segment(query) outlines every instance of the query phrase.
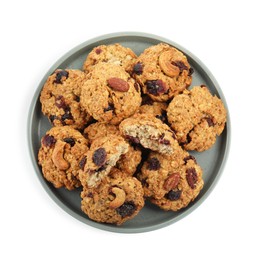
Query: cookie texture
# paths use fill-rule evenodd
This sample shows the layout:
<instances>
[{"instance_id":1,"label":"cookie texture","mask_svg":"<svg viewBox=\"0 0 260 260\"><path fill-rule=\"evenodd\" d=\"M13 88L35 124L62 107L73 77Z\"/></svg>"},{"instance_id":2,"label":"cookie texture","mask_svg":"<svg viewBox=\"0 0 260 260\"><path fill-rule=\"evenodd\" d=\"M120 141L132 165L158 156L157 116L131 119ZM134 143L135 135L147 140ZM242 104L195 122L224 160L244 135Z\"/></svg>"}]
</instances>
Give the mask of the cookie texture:
<instances>
[{"instance_id":1,"label":"cookie texture","mask_svg":"<svg viewBox=\"0 0 260 260\"><path fill-rule=\"evenodd\" d=\"M50 76L48 78L41 92L40 99L43 114L47 116L52 124L55 126L61 126L68 125L74 128L78 129L82 129L89 122L90 118L89 114L85 110L81 108L80 104L81 88L83 84L86 80L86 74L80 70L76 70L68 69L64 70L58 69Z\"/></svg>"},{"instance_id":2,"label":"cookie texture","mask_svg":"<svg viewBox=\"0 0 260 260\"><path fill-rule=\"evenodd\" d=\"M123 136L128 140L133 143L140 144L145 148L165 154L172 154L175 148L177 149L179 146L178 142L175 140L175 136L173 132L170 128L159 119L155 118L153 115L145 114L137 114L132 117L125 119L119 126L120 131Z\"/></svg>"},{"instance_id":3,"label":"cookie texture","mask_svg":"<svg viewBox=\"0 0 260 260\"><path fill-rule=\"evenodd\" d=\"M133 76L137 79L141 86L144 93L148 95L155 101L167 101L172 99L172 98L180 93L190 85L192 80L192 76L191 75L193 71L191 68L185 55L181 52L175 48L165 43L161 43L150 47L144 50L144 51L138 58L135 65L133 67Z\"/></svg>"},{"instance_id":4,"label":"cookie texture","mask_svg":"<svg viewBox=\"0 0 260 260\"><path fill-rule=\"evenodd\" d=\"M197 163L194 157L188 154L186 151L179 150L170 156L165 156L156 152L151 152L147 160L144 164L138 177L143 185L145 196L150 198L151 202L165 210L169 210L176 211L187 206L192 201L197 197L204 184L202 177L202 169Z\"/></svg>"},{"instance_id":5,"label":"cookie texture","mask_svg":"<svg viewBox=\"0 0 260 260\"><path fill-rule=\"evenodd\" d=\"M84 153L88 151L87 141L80 132L68 126L62 127L53 127L42 137L41 142L41 146L39 150L38 157L38 161L42 168L43 176L57 188L63 187L63 186L69 190L79 187L81 184L78 175L79 169L79 162L82 160Z\"/></svg>"},{"instance_id":6,"label":"cookie texture","mask_svg":"<svg viewBox=\"0 0 260 260\"><path fill-rule=\"evenodd\" d=\"M81 165L82 171L80 171L80 179L83 186L93 187L97 186L106 175L108 175L113 166L115 166L117 162L123 154L127 153L129 148L129 144L120 136L114 135L106 135L108 136L101 137L94 140L91 145L90 148L85 155L86 157L84 160L84 165Z\"/></svg>"},{"instance_id":7,"label":"cookie texture","mask_svg":"<svg viewBox=\"0 0 260 260\"><path fill-rule=\"evenodd\" d=\"M167 123L167 115L166 111L168 106L167 103L161 102L153 102L149 104L147 104L141 105L141 106L138 111L138 113L142 114L151 115L157 118L158 119L160 119L163 123Z\"/></svg>"},{"instance_id":8,"label":"cookie texture","mask_svg":"<svg viewBox=\"0 0 260 260\"><path fill-rule=\"evenodd\" d=\"M142 157L142 155L141 151L138 147L130 145L127 153L123 154L116 164L116 166L115 167L119 169L125 173L132 176L135 173L138 166L141 161ZM103 137L109 135L121 135L118 126L113 125L104 123L97 122L90 125L86 128L84 130L84 135L88 140L91 144L96 138Z\"/></svg>"},{"instance_id":9,"label":"cookie texture","mask_svg":"<svg viewBox=\"0 0 260 260\"><path fill-rule=\"evenodd\" d=\"M117 125L124 119L134 114L140 106L141 102L141 97L139 85L135 81L122 67L109 63L98 63L88 75L89 79L84 84L82 88L81 100L81 105L92 117L98 121Z\"/></svg>"},{"instance_id":10,"label":"cookie texture","mask_svg":"<svg viewBox=\"0 0 260 260\"><path fill-rule=\"evenodd\" d=\"M132 67L135 62L137 57L135 53L129 48L123 46L117 43L116 44L106 45L101 45L94 48L88 55L84 63L83 68L84 71L88 72L92 70L94 65L101 62L109 63L114 64L118 66L120 66L125 70L129 72L130 72Z\"/></svg>"},{"instance_id":11,"label":"cookie texture","mask_svg":"<svg viewBox=\"0 0 260 260\"><path fill-rule=\"evenodd\" d=\"M170 103L167 109L167 115L168 121L178 140L186 150L192 150L203 151L212 147L216 140L216 136L220 135L225 127L226 117L226 110L221 100L217 96L213 96L205 85L193 87L191 90L185 90L183 94L176 96Z\"/></svg>"},{"instance_id":12,"label":"cookie texture","mask_svg":"<svg viewBox=\"0 0 260 260\"><path fill-rule=\"evenodd\" d=\"M116 169L112 169L110 175L105 177L99 185L98 187L92 188L84 188L81 194L82 199L81 206L82 211L91 219L98 222L109 223L120 225L126 221L131 219L137 215L144 206L143 190L141 184L136 178L124 175L125 174Z\"/></svg>"}]
</instances>

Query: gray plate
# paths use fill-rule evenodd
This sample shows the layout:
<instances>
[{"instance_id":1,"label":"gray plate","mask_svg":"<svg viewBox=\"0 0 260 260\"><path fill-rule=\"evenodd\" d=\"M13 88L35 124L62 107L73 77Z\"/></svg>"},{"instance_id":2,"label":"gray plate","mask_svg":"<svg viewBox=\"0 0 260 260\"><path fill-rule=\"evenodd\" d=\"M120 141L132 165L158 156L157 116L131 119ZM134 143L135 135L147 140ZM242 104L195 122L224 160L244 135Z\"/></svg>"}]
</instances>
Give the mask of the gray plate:
<instances>
[{"instance_id":1,"label":"gray plate","mask_svg":"<svg viewBox=\"0 0 260 260\"><path fill-rule=\"evenodd\" d=\"M217 82L209 71L198 58L176 43L164 38L157 36L143 33L129 32L124 32L106 35L87 41L71 50L56 62L45 75L37 88L30 107L28 119L28 141L31 158L37 175L44 188L53 200L63 209L68 213L79 220L91 226L104 230L125 233L133 233L150 231L164 227L181 219L195 209L202 203L212 190L216 184L224 167L225 162L228 154L230 141L230 121L228 116L226 127L221 136L217 138L215 145L209 150L201 153L191 152L194 155L204 171L203 177L205 184L203 189L197 199L186 208L177 212L166 212L147 202L145 206L135 218L119 226L97 223L91 220L81 211L80 206L81 201L80 196L80 189L72 191L68 191L64 188L56 189L43 178L40 168L37 163L37 156L41 138L51 126L46 117L42 116L39 98L40 92L48 76L57 68L68 68L81 69L84 61L88 53L96 46L103 44L108 44L119 43L134 50L134 52L138 55L147 47L163 42L170 44L185 53L190 63L194 70L192 86L204 84L208 86L211 92L221 98L227 108L224 96Z\"/></svg>"}]
</instances>

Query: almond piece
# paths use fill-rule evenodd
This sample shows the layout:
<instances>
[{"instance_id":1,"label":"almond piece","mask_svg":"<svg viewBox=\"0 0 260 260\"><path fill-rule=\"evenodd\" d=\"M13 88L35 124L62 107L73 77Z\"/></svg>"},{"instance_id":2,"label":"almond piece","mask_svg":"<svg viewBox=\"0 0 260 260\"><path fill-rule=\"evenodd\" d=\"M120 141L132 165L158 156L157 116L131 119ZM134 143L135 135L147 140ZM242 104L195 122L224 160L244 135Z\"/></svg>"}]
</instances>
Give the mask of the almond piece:
<instances>
[{"instance_id":1,"label":"almond piece","mask_svg":"<svg viewBox=\"0 0 260 260\"><path fill-rule=\"evenodd\" d=\"M107 80L109 87L113 89L114 90L122 92L127 92L129 89L129 84L124 80L119 78L113 77Z\"/></svg>"}]
</instances>

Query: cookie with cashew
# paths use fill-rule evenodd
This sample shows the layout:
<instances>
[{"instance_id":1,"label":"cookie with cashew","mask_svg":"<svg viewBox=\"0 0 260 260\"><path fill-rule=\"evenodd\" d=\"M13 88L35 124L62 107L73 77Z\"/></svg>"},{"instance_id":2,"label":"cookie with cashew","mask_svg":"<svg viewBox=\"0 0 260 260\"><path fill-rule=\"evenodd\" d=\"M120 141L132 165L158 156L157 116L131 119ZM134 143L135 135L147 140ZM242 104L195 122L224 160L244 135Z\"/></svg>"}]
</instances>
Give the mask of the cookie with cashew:
<instances>
[{"instance_id":1,"label":"cookie with cashew","mask_svg":"<svg viewBox=\"0 0 260 260\"><path fill-rule=\"evenodd\" d=\"M88 150L88 143L81 133L69 126L57 127L59 126L51 128L42 138L41 141L41 146L39 150L38 157L38 161L42 168L42 172L45 179L53 184L55 188L59 188L63 186L69 190L79 187L81 184L79 179L78 174L80 168L79 163L82 159L84 155Z\"/></svg>"},{"instance_id":2,"label":"cookie with cashew","mask_svg":"<svg viewBox=\"0 0 260 260\"><path fill-rule=\"evenodd\" d=\"M143 191L141 183L134 177L128 176L121 171L115 168L113 168L110 175L105 177L97 188L90 188L84 187L81 195L82 199L81 206L82 211L91 219L98 222L109 223L120 225L126 221L131 219L137 215L144 205Z\"/></svg>"},{"instance_id":3,"label":"cookie with cashew","mask_svg":"<svg viewBox=\"0 0 260 260\"><path fill-rule=\"evenodd\" d=\"M190 85L192 80L192 75L193 69L191 68L187 58L182 52L173 47L165 43L161 43L145 49L143 53L139 56L134 66L132 71L134 76L140 84L142 88L144 94L148 95L155 101L164 102L172 99L172 98L180 93Z\"/></svg>"}]
</instances>

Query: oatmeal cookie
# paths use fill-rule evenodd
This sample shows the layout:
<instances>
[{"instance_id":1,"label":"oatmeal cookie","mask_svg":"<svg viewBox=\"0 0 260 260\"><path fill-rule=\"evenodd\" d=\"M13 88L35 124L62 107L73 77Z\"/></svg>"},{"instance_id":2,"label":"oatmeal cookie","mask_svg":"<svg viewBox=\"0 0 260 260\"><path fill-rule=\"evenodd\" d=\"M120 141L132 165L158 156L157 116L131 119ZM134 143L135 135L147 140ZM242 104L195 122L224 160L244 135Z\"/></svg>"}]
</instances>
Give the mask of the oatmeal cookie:
<instances>
[{"instance_id":1,"label":"oatmeal cookie","mask_svg":"<svg viewBox=\"0 0 260 260\"><path fill-rule=\"evenodd\" d=\"M83 186L93 187L97 186L104 177L108 175L113 166L115 166L118 161L122 155L128 152L129 148L129 144L120 136L111 134L106 136L95 139L92 143L83 160L80 164L81 170L79 175L81 182Z\"/></svg>"},{"instance_id":2,"label":"oatmeal cookie","mask_svg":"<svg viewBox=\"0 0 260 260\"><path fill-rule=\"evenodd\" d=\"M216 140L216 136L221 134L225 126L226 118L226 111L223 103L217 96L213 96L205 85L193 87L190 91L185 90L184 93L177 96L172 100L167 109L167 115L168 121L178 140L186 150L192 150L203 151L212 147Z\"/></svg>"},{"instance_id":3,"label":"oatmeal cookie","mask_svg":"<svg viewBox=\"0 0 260 260\"><path fill-rule=\"evenodd\" d=\"M82 136L80 132L68 126L61 127L53 127L42 137L41 142L41 146L38 155L38 161L42 168L43 176L57 188L64 186L69 190L71 190L77 187L81 186L78 176L79 167L79 163L82 159L84 154L88 149L88 144L86 139Z\"/></svg>"},{"instance_id":4,"label":"oatmeal cookie","mask_svg":"<svg viewBox=\"0 0 260 260\"><path fill-rule=\"evenodd\" d=\"M114 168L113 168L110 175L105 177L99 185L95 188L90 188L84 187L84 188L81 194L82 199L81 206L82 211L91 219L98 222L109 223L120 225L126 221L131 219L137 215L144 205L143 190L140 182L136 178L124 175L122 172Z\"/></svg>"},{"instance_id":5,"label":"oatmeal cookie","mask_svg":"<svg viewBox=\"0 0 260 260\"><path fill-rule=\"evenodd\" d=\"M81 129L87 124L90 119L90 115L81 108L80 103L81 88L86 79L86 74L80 70L76 70L68 69L64 70L58 69L50 76L48 78L41 92L40 99L43 114L47 116L52 124L55 126L63 126L68 125L72 127L77 129Z\"/></svg>"},{"instance_id":6,"label":"oatmeal cookie","mask_svg":"<svg viewBox=\"0 0 260 260\"><path fill-rule=\"evenodd\" d=\"M122 67L109 63L98 63L89 74L89 80L86 81L82 88L81 103L82 107L95 119L98 121L117 125L124 119L134 114L140 106L141 102L141 97L139 85L135 81Z\"/></svg>"},{"instance_id":7,"label":"oatmeal cookie","mask_svg":"<svg viewBox=\"0 0 260 260\"><path fill-rule=\"evenodd\" d=\"M175 138L173 131L171 131L170 127L165 124L159 119L155 118L153 115L141 114L136 114L132 117L128 118L121 122L119 126L120 131L123 136L128 140L133 143L140 143L143 147L165 154L172 154L175 149L179 149L179 145Z\"/></svg>"},{"instance_id":8,"label":"oatmeal cookie","mask_svg":"<svg viewBox=\"0 0 260 260\"><path fill-rule=\"evenodd\" d=\"M154 152L149 155L148 159L144 164L138 177L143 184L145 196L150 198L151 202L157 205L164 210L171 210L176 211L187 206L192 201L197 197L204 184L202 177L202 170L196 162L195 158L184 151L179 150L179 151L170 156L167 156Z\"/></svg>"},{"instance_id":9,"label":"oatmeal cookie","mask_svg":"<svg viewBox=\"0 0 260 260\"><path fill-rule=\"evenodd\" d=\"M129 175L133 175L135 172L140 162L141 162L142 156L141 150L137 147L132 147L134 146L129 145L129 149L127 153L122 155L118 162L117 162L115 167L119 169L125 173ZM97 122L90 125L86 128L84 130L84 135L88 140L91 144L96 138L102 137L113 134L116 135L120 135L120 134L118 126Z\"/></svg>"},{"instance_id":10,"label":"oatmeal cookie","mask_svg":"<svg viewBox=\"0 0 260 260\"><path fill-rule=\"evenodd\" d=\"M192 80L192 76L191 75L193 71L191 68L185 55L181 52L175 48L165 43L161 43L150 47L144 50L144 51L138 58L135 65L133 67L133 75L137 80L140 84L144 93L150 96L153 100L158 101L166 101L171 100L175 96L180 93L190 85Z\"/></svg>"},{"instance_id":11,"label":"oatmeal cookie","mask_svg":"<svg viewBox=\"0 0 260 260\"><path fill-rule=\"evenodd\" d=\"M117 43L116 44L108 45L101 45L94 48L88 55L84 63L83 68L84 71L87 72L91 71L93 68L93 66L100 62L112 63L123 68L127 71L130 72L132 67L135 62L137 56L136 55L131 49L123 46Z\"/></svg>"}]
</instances>

